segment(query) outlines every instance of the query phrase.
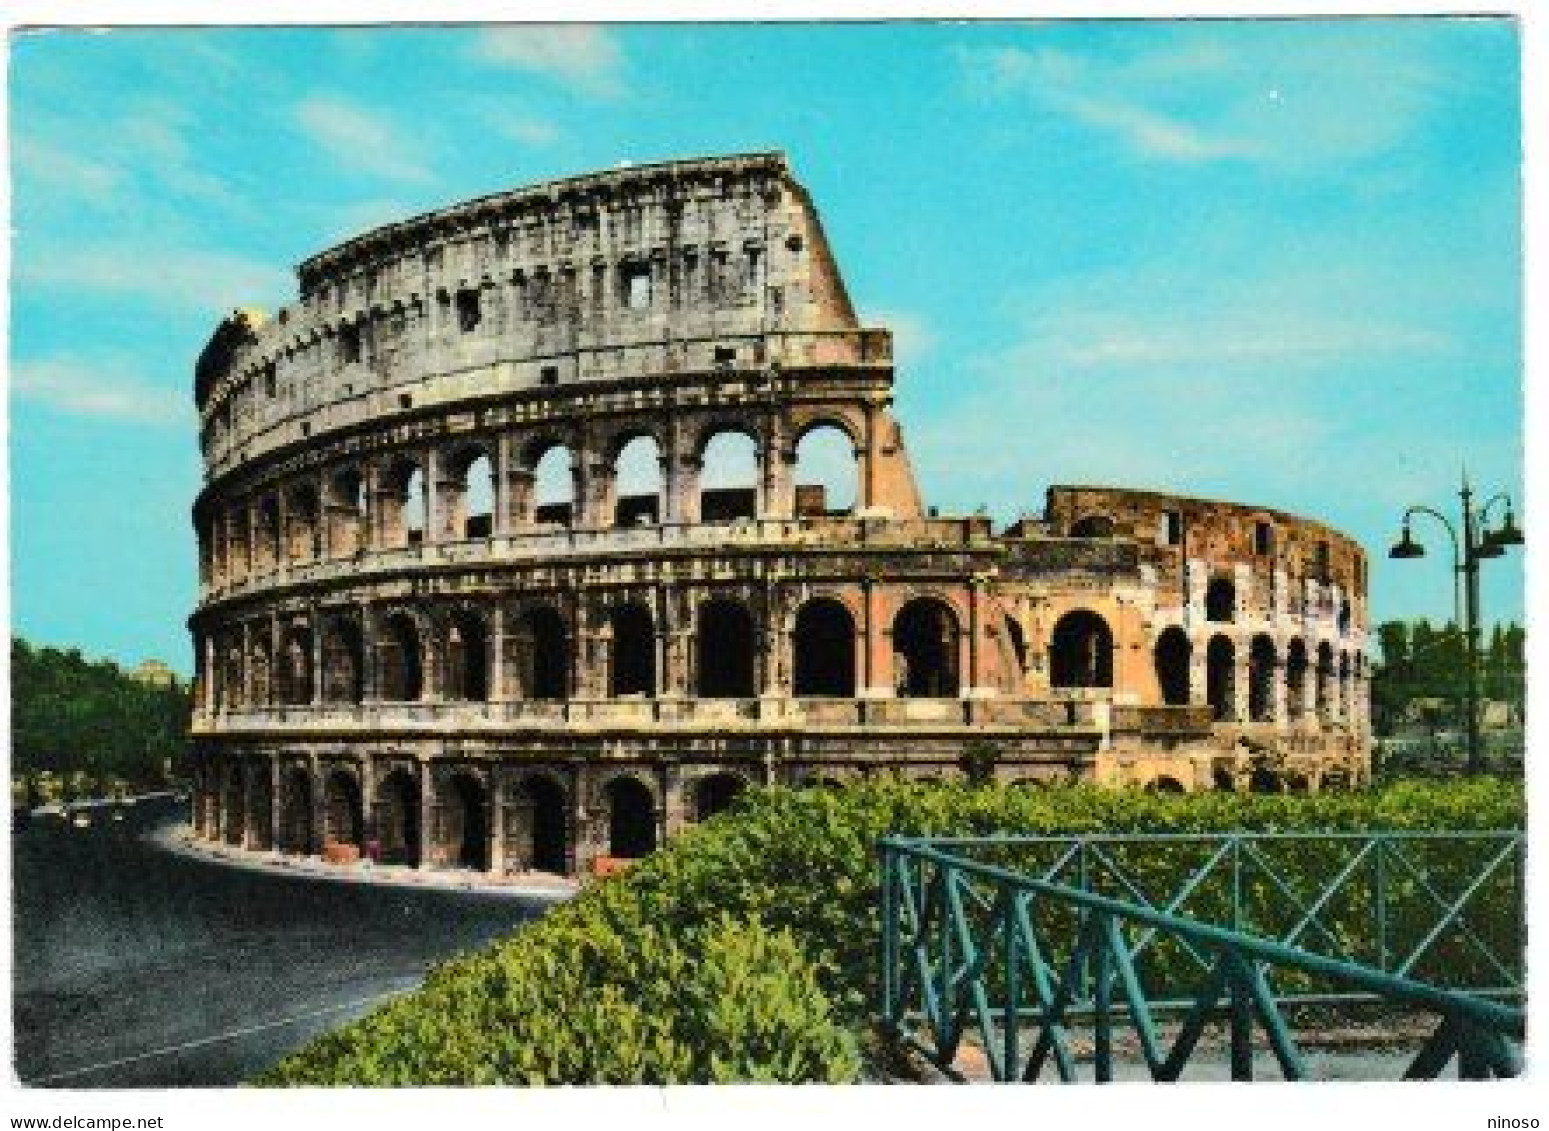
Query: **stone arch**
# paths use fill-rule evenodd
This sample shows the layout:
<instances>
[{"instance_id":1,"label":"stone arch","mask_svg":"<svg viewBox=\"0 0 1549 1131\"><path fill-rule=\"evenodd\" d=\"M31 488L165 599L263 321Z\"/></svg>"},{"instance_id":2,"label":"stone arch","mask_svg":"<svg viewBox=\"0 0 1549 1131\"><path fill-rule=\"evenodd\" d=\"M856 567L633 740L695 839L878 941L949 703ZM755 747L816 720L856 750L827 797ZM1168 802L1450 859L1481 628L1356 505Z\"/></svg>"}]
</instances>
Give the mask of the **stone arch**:
<instances>
[{"instance_id":1,"label":"stone arch","mask_svg":"<svg viewBox=\"0 0 1549 1131\"><path fill-rule=\"evenodd\" d=\"M1249 647L1248 668L1249 719L1258 722L1273 721L1275 712L1275 686L1278 667L1278 657L1274 643L1269 635L1261 633L1253 637Z\"/></svg>"},{"instance_id":2,"label":"stone arch","mask_svg":"<svg viewBox=\"0 0 1549 1131\"><path fill-rule=\"evenodd\" d=\"M1228 623L1235 621L1237 613L1237 603L1236 586L1232 579L1222 576L1216 576L1209 581L1206 592L1205 603L1206 619L1211 622Z\"/></svg>"},{"instance_id":3,"label":"stone arch","mask_svg":"<svg viewBox=\"0 0 1549 1131\"><path fill-rule=\"evenodd\" d=\"M407 455L399 455L389 460L384 469L378 506L379 544L389 548L417 545L424 540L427 505L425 474L420 461Z\"/></svg>"},{"instance_id":4,"label":"stone arch","mask_svg":"<svg viewBox=\"0 0 1549 1131\"><path fill-rule=\"evenodd\" d=\"M608 816L609 856L621 858L637 858L650 854L657 846L657 824L654 797L649 787L634 775L622 774L613 777L606 784L603 791Z\"/></svg>"},{"instance_id":5,"label":"stone arch","mask_svg":"<svg viewBox=\"0 0 1549 1131\"><path fill-rule=\"evenodd\" d=\"M323 626L321 688L323 701L330 703L361 703L364 698L364 649L360 626L353 618L340 616L328 619Z\"/></svg>"},{"instance_id":6,"label":"stone arch","mask_svg":"<svg viewBox=\"0 0 1549 1131\"><path fill-rule=\"evenodd\" d=\"M549 774L529 774L518 788L530 807L530 865L533 870L562 875L569 873L569 828L566 792L563 786Z\"/></svg>"},{"instance_id":7,"label":"stone arch","mask_svg":"<svg viewBox=\"0 0 1549 1131\"><path fill-rule=\"evenodd\" d=\"M325 515L330 551L335 556L351 556L365 546L365 528L369 507L365 482L358 467L352 464L337 468L328 478L328 495L325 507Z\"/></svg>"},{"instance_id":8,"label":"stone arch","mask_svg":"<svg viewBox=\"0 0 1549 1131\"><path fill-rule=\"evenodd\" d=\"M518 670L524 697L533 700L562 701L569 698L571 662L569 632L564 618L557 608L548 604L538 604L527 607L517 620Z\"/></svg>"},{"instance_id":9,"label":"stone arch","mask_svg":"<svg viewBox=\"0 0 1549 1131\"><path fill-rule=\"evenodd\" d=\"M1346 651L1341 650L1338 657L1338 689L1337 693L1338 713L1340 718L1348 718L1351 713L1351 706L1353 702L1352 685L1352 668L1350 654Z\"/></svg>"},{"instance_id":10,"label":"stone arch","mask_svg":"<svg viewBox=\"0 0 1549 1131\"><path fill-rule=\"evenodd\" d=\"M221 680L218 685L218 706L225 708L237 708L245 705L247 698L244 692L245 667L240 643L233 642L226 648Z\"/></svg>"},{"instance_id":11,"label":"stone arch","mask_svg":"<svg viewBox=\"0 0 1549 1131\"><path fill-rule=\"evenodd\" d=\"M286 513L288 528L286 538L286 557L292 561L314 560L321 557L322 539L321 506L318 489L315 483L305 481L294 485L286 493Z\"/></svg>"},{"instance_id":12,"label":"stone arch","mask_svg":"<svg viewBox=\"0 0 1549 1131\"><path fill-rule=\"evenodd\" d=\"M444 518L446 528L452 536L465 539L489 538L493 533L493 519L496 503L496 481L494 448L480 442L468 442L453 451L446 464L446 490L443 497L447 512Z\"/></svg>"},{"instance_id":13,"label":"stone arch","mask_svg":"<svg viewBox=\"0 0 1549 1131\"><path fill-rule=\"evenodd\" d=\"M1286 659L1286 677L1287 713L1289 720L1298 721L1305 716L1306 684L1308 673L1308 657L1305 642L1299 638L1295 638L1288 644Z\"/></svg>"},{"instance_id":14,"label":"stone arch","mask_svg":"<svg viewBox=\"0 0 1549 1131\"><path fill-rule=\"evenodd\" d=\"M1253 769L1250 774L1248 784L1249 792L1261 794L1279 793L1284 791L1284 782L1281 776L1273 770L1266 767L1260 766Z\"/></svg>"},{"instance_id":15,"label":"stone arch","mask_svg":"<svg viewBox=\"0 0 1549 1131\"><path fill-rule=\"evenodd\" d=\"M1181 794L1188 792L1183 784L1176 778L1170 775L1159 775L1152 778L1146 785L1146 791L1156 793Z\"/></svg>"},{"instance_id":16,"label":"stone arch","mask_svg":"<svg viewBox=\"0 0 1549 1131\"><path fill-rule=\"evenodd\" d=\"M221 808L224 839L230 845L240 846L244 844L247 828L247 817L245 767L241 762L234 762L226 767Z\"/></svg>"},{"instance_id":17,"label":"stone arch","mask_svg":"<svg viewBox=\"0 0 1549 1131\"><path fill-rule=\"evenodd\" d=\"M282 636L281 650L276 673L276 700L283 705L309 705L313 698L312 632L308 625L295 624L286 628Z\"/></svg>"},{"instance_id":18,"label":"stone arch","mask_svg":"<svg viewBox=\"0 0 1549 1131\"><path fill-rule=\"evenodd\" d=\"M421 700L425 693L423 640L417 618L404 610L388 615L382 622L377 644L379 689L379 698L384 701L413 702Z\"/></svg>"},{"instance_id":19,"label":"stone arch","mask_svg":"<svg viewBox=\"0 0 1549 1131\"><path fill-rule=\"evenodd\" d=\"M900 698L956 698L960 692L960 630L957 616L950 604L936 597L920 596L905 603L895 615L892 626L895 690Z\"/></svg>"},{"instance_id":20,"label":"stone arch","mask_svg":"<svg viewBox=\"0 0 1549 1131\"><path fill-rule=\"evenodd\" d=\"M757 694L756 676L757 631L752 613L742 601L727 597L713 597L701 602L697 610L695 644L696 666L696 694L701 698L751 698Z\"/></svg>"},{"instance_id":21,"label":"stone arch","mask_svg":"<svg viewBox=\"0 0 1549 1131\"><path fill-rule=\"evenodd\" d=\"M629 527L659 523L664 509L663 500L665 487L662 466L661 446L654 433L648 428L638 428L622 432L610 442L609 466L612 472L613 505L611 519L616 527Z\"/></svg>"},{"instance_id":22,"label":"stone arch","mask_svg":"<svg viewBox=\"0 0 1549 1131\"><path fill-rule=\"evenodd\" d=\"M408 768L398 767L381 778L377 785L374 810L380 862L417 868L422 860L421 799L418 775Z\"/></svg>"},{"instance_id":23,"label":"stone arch","mask_svg":"<svg viewBox=\"0 0 1549 1131\"><path fill-rule=\"evenodd\" d=\"M708 426L702 433L698 449L699 471L699 514L701 522L723 522L756 518L760 512L759 487L762 473L761 442L757 432L743 424L721 424Z\"/></svg>"},{"instance_id":24,"label":"stone arch","mask_svg":"<svg viewBox=\"0 0 1549 1131\"><path fill-rule=\"evenodd\" d=\"M796 436L792 450L794 491L793 504L795 517L815 517L850 514L860 503L860 462L856 454L858 446L850 430L825 417L807 423Z\"/></svg>"},{"instance_id":25,"label":"stone arch","mask_svg":"<svg viewBox=\"0 0 1549 1131\"><path fill-rule=\"evenodd\" d=\"M611 608L608 614L611 631L609 646L609 693L612 697L635 696L653 697L656 693L656 638L653 617L648 607L640 602L624 602Z\"/></svg>"},{"instance_id":26,"label":"stone arch","mask_svg":"<svg viewBox=\"0 0 1549 1131\"><path fill-rule=\"evenodd\" d=\"M487 872L490 866L491 831L489 793L483 780L472 772L461 770L444 777L440 796L442 857L448 865Z\"/></svg>"},{"instance_id":27,"label":"stone arch","mask_svg":"<svg viewBox=\"0 0 1549 1131\"><path fill-rule=\"evenodd\" d=\"M1213 789L1218 792L1236 792L1236 786L1235 776L1228 770L1218 766L1212 773L1212 781Z\"/></svg>"},{"instance_id":28,"label":"stone arch","mask_svg":"<svg viewBox=\"0 0 1549 1131\"><path fill-rule=\"evenodd\" d=\"M453 701L476 702L488 701L491 693L490 664L491 641L485 618L475 610L464 608L452 611L447 618L445 659L446 671L445 698Z\"/></svg>"},{"instance_id":29,"label":"stone arch","mask_svg":"<svg viewBox=\"0 0 1549 1131\"><path fill-rule=\"evenodd\" d=\"M1114 538L1116 531L1115 524L1112 518L1104 514L1095 514L1082 517L1071 524L1068 535L1073 538Z\"/></svg>"},{"instance_id":30,"label":"stone arch","mask_svg":"<svg viewBox=\"0 0 1549 1131\"><path fill-rule=\"evenodd\" d=\"M525 464L531 471L533 479L533 519L539 525L573 526L578 518L577 493L577 463L575 449L562 439L546 437L535 441L528 446Z\"/></svg>"},{"instance_id":31,"label":"stone arch","mask_svg":"<svg viewBox=\"0 0 1549 1131\"><path fill-rule=\"evenodd\" d=\"M746 778L739 774L725 771L702 776L695 784L693 792L693 809L695 820L701 822L728 808L748 786Z\"/></svg>"},{"instance_id":32,"label":"stone arch","mask_svg":"<svg viewBox=\"0 0 1549 1131\"><path fill-rule=\"evenodd\" d=\"M249 650L247 663L248 691L244 698L249 705L264 707L271 705L273 697L270 643L266 634L267 626L260 626L260 636L254 640Z\"/></svg>"},{"instance_id":33,"label":"stone arch","mask_svg":"<svg viewBox=\"0 0 1549 1131\"><path fill-rule=\"evenodd\" d=\"M1049 644L1049 666L1051 686L1057 688L1107 688L1113 686L1113 636L1106 620L1091 610L1079 609L1065 613L1055 624Z\"/></svg>"},{"instance_id":34,"label":"stone arch","mask_svg":"<svg viewBox=\"0 0 1549 1131\"><path fill-rule=\"evenodd\" d=\"M284 558L284 532L282 528L279 500L277 494L266 494L258 501L257 526L258 548L258 564L266 568L276 568Z\"/></svg>"},{"instance_id":35,"label":"stone arch","mask_svg":"<svg viewBox=\"0 0 1549 1131\"><path fill-rule=\"evenodd\" d=\"M301 766L291 766L283 772L280 779L279 848L282 853L292 855L311 855L318 851L314 825L313 798L313 779L309 770Z\"/></svg>"},{"instance_id":36,"label":"stone arch","mask_svg":"<svg viewBox=\"0 0 1549 1131\"><path fill-rule=\"evenodd\" d=\"M819 596L805 601L796 614L793 633L793 695L800 697L854 697L856 686L856 629L854 619L846 606L836 598Z\"/></svg>"},{"instance_id":37,"label":"stone arch","mask_svg":"<svg viewBox=\"0 0 1549 1131\"><path fill-rule=\"evenodd\" d=\"M324 815L323 838L325 847L330 844L351 845L359 849L363 842L364 824L363 801L358 777L353 771L336 767L326 774L324 790Z\"/></svg>"},{"instance_id":38,"label":"stone arch","mask_svg":"<svg viewBox=\"0 0 1549 1131\"><path fill-rule=\"evenodd\" d=\"M1318 645L1316 652L1316 682L1315 693L1316 713L1319 720L1328 720L1331 716L1331 701L1334 688L1334 663L1332 646L1325 640Z\"/></svg>"},{"instance_id":39,"label":"stone arch","mask_svg":"<svg viewBox=\"0 0 1549 1131\"><path fill-rule=\"evenodd\" d=\"M1207 700L1213 711L1213 717L1218 721L1234 719L1236 715L1235 696L1235 665L1236 647L1225 634L1215 634L1208 642L1206 657L1206 674Z\"/></svg>"},{"instance_id":40,"label":"stone arch","mask_svg":"<svg viewBox=\"0 0 1549 1131\"><path fill-rule=\"evenodd\" d=\"M1190 703L1190 670L1192 647L1187 635L1181 627L1174 625L1165 629L1158 638L1154 651L1155 668L1162 702L1167 705L1180 706Z\"/></svg>"}]
</instances>

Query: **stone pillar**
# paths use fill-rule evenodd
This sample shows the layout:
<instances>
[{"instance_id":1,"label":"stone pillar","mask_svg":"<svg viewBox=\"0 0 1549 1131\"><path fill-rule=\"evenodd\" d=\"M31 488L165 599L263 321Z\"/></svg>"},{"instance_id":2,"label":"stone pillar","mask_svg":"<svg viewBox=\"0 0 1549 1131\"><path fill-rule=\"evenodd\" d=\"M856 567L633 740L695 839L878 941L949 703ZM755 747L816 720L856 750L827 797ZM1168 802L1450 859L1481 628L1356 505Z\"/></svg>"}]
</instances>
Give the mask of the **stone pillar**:
<instances>
[{"instance_id":1,"label":"stone pillar","mask_svg":"<svg viewBox=\"0 0 1549 1131\"><path fill-rule=\"evenodd\" d=\"M667 477L669 488L666 493L673 522L692 524L700 521L700 478L703 468L703 462L697 454L682 454L677 457L676 471Z\"/></svg>"},{"instance_id":2,"label":"stone pillar","mask_svg":"<svg viewBox=\"0 0 1549 1131\"><path fill-rule=\"evenodd\" d=\"M866 641L864 650L867 685L862 690L862 698L893 698L895 694L891 631L884 615L884 592L876 577L867 576L862 578Z\"/></svg>"},{"instance_id":3,"label":"stone pillar","mask_svg":"<svg viewBox=\"0 0 1549 1131\"><path fill-rule=\"evenodd\" d=\"M1235 720L1242 722L1251 721L1250 703L1251 647L1235 635L1231 638L1233 642L1233 663L1232 712Z\"/></svg>"},{"instance_id":4,"label":"stone pillar","mask_svg":"<svg viewBox=\"0 0 1549 1131\"><path fill-rule=\"evenodd\" d=\"M1276 646L1275 664L1270 681L1271 695L1271 713L1276 732L1283 732L1287 729L1289 720L1288 650Z\"/></svg>"},{"instance_id":5,"label":"stone pillar","mask_svg":"<svg viewBox=\"0 0 1549 1131\"><path fill-rule=\"evenodd\" d=\"M420 857L417 870L430 870L442 861L440 809L435 800L435 779L432 766L420 760L417 764L419 777L420 821Z\"/></svg>"},{"instance_id":6,"label":"stone pillar","mask_svg":"<svg viewBox=\"0 0 1549 1131\"><path fill-rule=\"evenodd\" d=\"M514 525L511 509L511 476L516 469L512 466L514 457L514 445L510 433L503 431L497 435L492 460L493 493L491 523L492 532L497 537L504 537L510 533Z\"/></svg>"},{"instance_id":7,"label":"stone pillar","mask_svg":"<svg viewBox=\"0 0 1549 1131\"><path fill-rule=\"evenodd\" d=\"M600 529L612 526L615 501L616 468L602 454L589 445L574 452L574 469L576 478L572 514L572 526L584 529Z\"/></svg>"},{"instance_id":8,"label":"stone pillar","mask_svg":"<svg viewBox=\"0 0 1549 1131\"><path fill-rule=\"evenodd\" d=\"M969 618L967 648L966 685L963 690L966 697L976 697L984 693L981 666L983 652L981 638L982 626L981 597L985 579L982 575L974 575L969 578L967 589ZM1113 662L1110 658L1110 671Z\"/></svg>"},{"instance_id":9,"label":"stone pillar","mask_svg":"<svg viewBox=\"0 0 1549 1131\"><path fill-rule=\"evenodd\" d=\"M439 497L442 474L442 459L438 449L432 447L424 450L421 481L424 498L424 517L423 544L439 543L445 541L443 500Z\"/></svg>"},{"instance_id":10,"label":"stone pillar","mask_svg":"<svg viewBox=\"0 0 1549 1131\"><path fill-rule=\"evenodd\" d=\"M883 442L882 429L884 425L881 406L874 403L866 403L864 411L864 428L863 445L857 453L857 510L867 511L876 506L878 467L878 452Z\"/></svg>"},{"instance_id":11,"label":"stone pillar","mask_svg":"<svg viewBox=\"0 0 1549 1131\"><path fill-rule=\"evenodd\" d=\"M216 654L213 636L208 634L203 637L202 644L203 666L201 688L204 713L214 715L216 703L215 688L217 678L216 671Z\"/></svg>"},{"instance_id":12,"label":"stone pillar","mask_svg":"<svg viewBox=\"0 0 1549 1131\"><path fill-rule=\"evenodd\" d=\"M291 558L289 510L287 492L283 489L278 489L275 493L275 540L273 546L275 560L274 567L282 579L286 574Z\"/></svg>"},{"instance_id":13,"label":"stone pillar","mask_svg":"<svg viewBox=\"0 0 1549 1131\"><path fill-rule=\"evenodd\" d=\"M503 776L496 767L492 767L489 773L487 785L487 796L489 808L488 823L489 844L487 853L490 873L495 876L505 875L506 866L506 791Z\"/></svg>"},{"instance_id":14,"label":"stone pillar","mask_svg":"<svg viewBox=\"0 0 1549 1131\"><path fill-rule=\"evenodd\" d=\"M283 768L280 754L276 752L268 756L268 772L270 776L270 844L277 853L282 848L283 778Z\"/></svg>"},{"instance_id":15,"label":"stone pillar","mask_svg":"<svg viewBox=\"0 0 1549 1131\"><path fill-rule=\"evenodd\" d=\"M310 641L310 701L313 706L320 706L323 701L324 668L323 642L324 638L323 623L317 606L313 605L309 611Z\"/></svg>"},{"instance_id":16,"label":"stone pillar","mask_svg":"<svg viewBox=\"0 0 1549 1131\"><path fill-rule=\"evenodd\" d=\"M493 702L500 702L509 699L506 683L506 663L507 611L504 605L497 602L493 607L490 618L489 698Z\"/></svg>"},{"instance_id":17,"label":"stone pillar","mask_svg":"<svg viewBox=\"0 0 1549 1131\"><path fill-rule=\"evenodd\" d=\"M1190 641L1189 664L1189 704L1195 706L1209 705L1208 668L1209 633L1194 635Z\"/></svg>"}]
</instances>

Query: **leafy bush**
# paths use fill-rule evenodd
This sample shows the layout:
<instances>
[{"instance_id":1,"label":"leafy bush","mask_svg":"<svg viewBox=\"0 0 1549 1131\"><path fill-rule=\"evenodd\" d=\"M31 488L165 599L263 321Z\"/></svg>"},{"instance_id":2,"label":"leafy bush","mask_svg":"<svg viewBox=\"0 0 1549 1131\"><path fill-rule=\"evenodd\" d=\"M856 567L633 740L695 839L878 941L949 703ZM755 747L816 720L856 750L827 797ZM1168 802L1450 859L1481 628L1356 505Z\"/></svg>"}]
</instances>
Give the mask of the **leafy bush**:
<instances>
[{"instance_id":1,"label":"leafy bush","mask_svg":"<svg viewBox=\"0 0 1549 1131\"><path fill-rule=\"evenodd\" d=\"M876 999L878 920L876 839L884 834L972 836L1003 832L1197 832L1521 827L1524 812L1521 784L1481 779L1454 783L1397 783L1378 792L1316 796L1158 795L1071 785L1047 790L923 785L884 780L842 790L767 790L745 795L733 810L691 830L625 873L605 881L483 954L448 962L433 972L422 989L284 1059L259 1082L296 1084L649 1083L731 1081L839 1082L858 1078L860 1038ZM1185 865L1181 852L1155 853L1146 875L1157 882L1176 881ZM1326 875L1327 863L1313 845L1304 862L1309 873Z\"/></svg>"}]
</instances>

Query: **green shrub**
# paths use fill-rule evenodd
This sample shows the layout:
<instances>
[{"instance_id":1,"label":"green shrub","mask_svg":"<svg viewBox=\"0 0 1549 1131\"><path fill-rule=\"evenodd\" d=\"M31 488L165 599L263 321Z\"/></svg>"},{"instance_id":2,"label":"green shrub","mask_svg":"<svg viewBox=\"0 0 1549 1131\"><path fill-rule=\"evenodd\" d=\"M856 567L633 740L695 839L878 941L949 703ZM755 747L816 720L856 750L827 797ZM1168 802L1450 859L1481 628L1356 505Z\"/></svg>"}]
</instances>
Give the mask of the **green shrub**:
<instances>
[{"instance_id":1,"label":"green shrub","mask_svg":"<svg viewBox=\"0 0 1549 1131\"><path fill-rule=\"evenodd\" d=\"M843 1082L859 1077L861 1035L876 1001L878 914L877 838L887 833L977 835L996 833L1288 831L1522 827L1521 784L1480 779L1445 783L1401 782L1375 792L1317 796L1159 795L1076 786L1041 789L921 785L885 779L842 790L760 790L617 877L602 882L486 952L438 966L419 990L288 1056L259 1080L271 1084L667 1083L724 1081ZM1146 884L1175 884L1189 866L1187 849L1137 853L1132 861ZM1329 861L1314 842L1288 867L1311 878L1328 874ZM1370 909L1352 904L1335 929L1359 933ZM1507 887L1487 894L1502 915L1514 920ZM1271 909L1280 897L1261 883L1248 897Z\"/></svg>"}]
</instances>

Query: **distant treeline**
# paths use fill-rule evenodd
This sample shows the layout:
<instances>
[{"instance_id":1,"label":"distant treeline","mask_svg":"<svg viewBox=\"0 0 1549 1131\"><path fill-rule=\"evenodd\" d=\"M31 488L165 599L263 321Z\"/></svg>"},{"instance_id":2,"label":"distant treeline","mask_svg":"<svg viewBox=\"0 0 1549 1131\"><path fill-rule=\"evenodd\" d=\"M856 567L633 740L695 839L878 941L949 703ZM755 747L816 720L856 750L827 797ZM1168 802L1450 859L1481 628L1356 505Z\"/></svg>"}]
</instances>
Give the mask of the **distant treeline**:
<instances>
[{"instance_id":1,"label":"distant treeline","mask_svg":"<svg viewBox=\"0 0 1549 1131\"><path fill-rule=\"evenodd\" d=\"M1453 621L1437 628L1422 618L1413 622L1393 621L1381 624L1376 632L1380 654L1372 681L1373 720L1379 733L1386 733L1416 699L1436 699L1459 705L1464 694L1465 666L1465 640ZM1512 704L1520 713L1525 701L1525 632L1521 624L1498 624L1481 640L1479 682L1481 698Z\"/></svg>"},{"instance_id":2,"label":"distant treeline","mask_svg":"<svg viewBox=\"0 0 1549 1131\"><path fill-rule=\"evenodd\" d=\"M187 685L156 686L133 679L112 662L87 660L78 651L36 646L12 637L12 777L19 780L46 771L59 776L84 774L94 789L116 780L137 786L161 785L186 773L191 694Z\"/></svg>"}]
</instances>

